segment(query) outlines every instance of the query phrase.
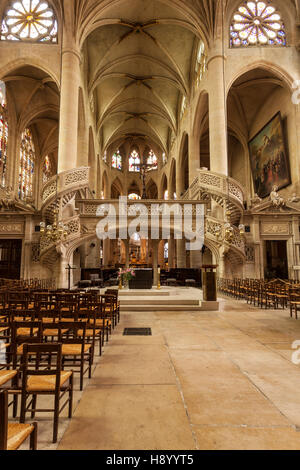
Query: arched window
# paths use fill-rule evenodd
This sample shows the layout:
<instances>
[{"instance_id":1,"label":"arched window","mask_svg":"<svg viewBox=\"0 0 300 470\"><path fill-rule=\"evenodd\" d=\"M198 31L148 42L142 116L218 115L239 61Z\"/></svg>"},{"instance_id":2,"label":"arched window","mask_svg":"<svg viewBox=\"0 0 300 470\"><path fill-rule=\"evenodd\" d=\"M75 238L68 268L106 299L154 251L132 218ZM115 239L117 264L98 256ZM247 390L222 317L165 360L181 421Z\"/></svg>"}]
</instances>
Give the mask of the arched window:
<instances>
[{"instance_id":1,"label":"arched window","mask_svg":"<svg viewBox=\"0 0 300 470\"><path fill-rule=\"evenodd\" d=\"M115 168L119 170L122 170L122 154L121 156L119 149L112 157L112 168Z\"/></svg>"},{"instance_id":2,"label":"arched window","mask_svg":"<svg viewBox=\"0 0 300 470\"><path fill-rule=\"evenodd\" d=\"M128 199L133 200L140 200L141 198L142 197L135 193L131 193L128 195Z\"/></svg>"},{"instance_id":3,"label":"arched window","mask_svg":"<svg viewBox=\"0 0 300 470\"><path fill-rule=\"evenodd\" d=\"M158 166L158 162L157 158L152 149L149 152L149 154L147 160L147 165L152 166L148 169L154 170L157 170Z\"/></svg>"},{"instance_id":4,"label":"arched window","mask_svg":"<svg viewBox=\"0 0 300 470\"><path fill-rule=\"evenodd\" d=\"M207 60L206 55L204 42L200 39L195 69L196 75L196 86L198 87L200 84L202 80L204 74L207 68Z\"/></svg>"},{"instance_id":5,"label":"arched window","mask_svg":"<svg viewBox=\"0 0 300 470\"><path fill-rule=\"evenodd\" d=\"M53 11L45 0L20 0L11 2L4 15L1 27L1 40L9 40L35 42L44 42L57 43L57 21Z\"/></svg>"},{"instance_id":6,"label":"arched window","mask_svg":"<svg viewBox=\"0 0 300 470\"><path fill-rule=\"evenodd\" d=\"M46 156L44 160L43 167L43 183L45 183L50 179L53 174L53 170L51 161L49 157L50 156Z\"/></svg>"},{"instance_id":7,"label":"arched window","mask_svg":"<svg viewBox=\"0 0 300 470\"><path fill-rule=\"evenodd\" d=\"M5 84L0 80L0 185L5 187L6 179L7 156L8 136L8 127L7 116L6 97L6 93Z\"/></svg>"},{"instance_id":8,"label":"arched window","mask_svg":"<svg viewBox=\"0 0 300 470\"><path fill-rule=\"evenodd\" d=\"M284 24L280 14L272 4L268 1L256 1L246 1L239 7L233 18L230 30L230 41L231 47L268 45L286 46L286 36Z\"/></svg>"},{"instance_id":9,"label":"arched window","mask_svg":"<svg viewBox=\"0 0 300 470\"><path fill-rule=\"evenodd\" d=\"M102 157L102 159L106 164L107 162L107 151L105 151Z\"/></svg>"},{"instance_id":10,"label":"arched window","mask_svg":"<svg viewBox=\"0 0 300 470\"><path fill-rule=\"evenodd\" d=\"M19 181L19 198L23 200L27 197L32 197L33 193L33 180L35 168L35 150L33 142L32 135L28 127L22 134L21 138L20 155Z\"/></svg>"},{"instance_id":11,"label":"arched window","mask_svg":"<svg viewBox=\"0 0 300 470\"><path fill-rule=\"evenodd\" d=\"M169 198L169 194L168 190L165 190L164 195L164 200L168 200Z\"/></svg>"},{"instance_id":12,"label":"arched window","mask_svg":"<svg viewBox=\"0 0 300 470\"><path fill-rule=\"evenodd\" d=\"M164 166L167 162L167 157L165 152L163 152L162 157L162 162Z\"/></svg>"},{"instance_id":13,"label":"arched window","mask_svg":"<svg viewBox=\"0 0 300 470\"><path fill-rule=\"evenodd\" d=\"M141 163L139 155L137 151L135 150L134 149L131 153L129 160L129 171L132 172L140 172L140 163Z\"/></svg>"}]
</instances>

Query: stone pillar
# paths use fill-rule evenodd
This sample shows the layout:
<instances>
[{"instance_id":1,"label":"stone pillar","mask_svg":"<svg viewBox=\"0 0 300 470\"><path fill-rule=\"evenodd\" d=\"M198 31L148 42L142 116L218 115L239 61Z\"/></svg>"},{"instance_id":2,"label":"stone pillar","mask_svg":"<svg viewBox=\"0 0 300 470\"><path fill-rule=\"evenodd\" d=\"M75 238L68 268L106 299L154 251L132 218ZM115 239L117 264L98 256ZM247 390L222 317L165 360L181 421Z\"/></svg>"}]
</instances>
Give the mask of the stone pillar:
<instances>
[{"instance_id":1,"label":"stone pillar","mask_svg":"<svg viewBox=\"0 0 300 470\"><path fill-rule=\"evenodd\" d=\"M125 267L128 268L129 268L130 261L129 258L129 239L125 239L127 240L122 240L124 241L125 249Z\"/></svg>"},{"instance_id":2,"label":"stone pillar","mask_svg":"<svg viewBox=\"0 0 300 470\"><path fill-rule=\"evenodd\" d=\"M152 240L152 248L153 272L153 286L157 286L158 278L158 248L159 240Z\"/></svg>"},{"instance_id":3,"label":"stone pillar","mask_svg":"<svg viewBox=\"0 0 300 470\"><path fill-rule=\"evenodd\" d=\"M180 199L182 194L184 193L184 179L180 165L179 158L177 158L176 161L176 189L177 199Z\"/></svg>"},{"instance_id":4,"label":"stone pillar","mask_svg":"<svg viewBox=\"0 0 300 470\"><path fill-rule=\"evenodd\" d=\"M225 58L222 51L221 40L213 49L208 60L208 83L210 84L209 95L209 119L210 141L210 167L211 171L217 172L228 176L228 159L227 136L227 113L224 71L224 65Z\"/></svg>"},{"instance_id":5,"label":"stone pillar","mask_svg":"<svg viewBox=\"0 0 300 470\"><path fill-rule=\"evenodd\" d=\"M190 268L200 269L202 264L202 254L201 250L191 250L190 253Z\"/></svg>"},{"instance_id":6,"label":"stone pillar","mask_svg":"<svg viewBox=\"0 0 300 470\"><path fill-rule=\"evenodd\" d=\"M162 268L164 265L164 245L166 242L167 241L163 240L159 242L158 249L158 265Z\"/></svg>"},{"instance_id":7,"label":"stone pillar","mask_svg":"<svg viewBox=\"0 0 300 470\"><path fill-rule=\"evenodd\" d=\"M177 268L186 268L186 240L184 239L180 239L182 240L176 240L177 250Z\"/></svg>"},{"instance_id":8,"label":"stone pillar","mask_svg":"<svg viewBox=\"0 0 300 470\"><path fill-rule=\"evenodd\" d=\"M171 268L175 268L175 244L174 235L170 235L170 237L168 241L168 266L171 270Z\"/></svg>"},{"instance_id":9,"label":"stone pillar","mask_svg":"<svg viewBox=\"0 0 300 470\"><path fill-rule=\"evenodd\" d=\"M31 275L31 266L32 260L31 256L32 244L32 236L34 225L32 218L33 217L27 216L25 220L25 234L23 244L23 246L21 264L21 277L25 279L30 279Z\"/></svg>"},{"instance_id":10,"label":"stone pillar","mask_svg":"<svg viewBox=\"0 0 300 470\"><path fill-rule=\"evenodd\" d=\"M103 240L103 263L104 267L106 267L110 264L111 258L111 241L108 237L107 239Z\"/></svg>"},{"instance_id":11,"label":"stone pillar","mask_svg":"<svg viewBox=\"0 0 300 470\"><path fill-rule=\"evenodd\" d=\"M191 185L194 180L197 176L197 171L200 167L200 140L198 135L197 137L191 134L189 141L189 185Z\"/></svg>"},{"instance_id":12,"label":"stone pillar","mask_svg":"<svg viewBox=\"0 0 300 470\"><path fill-rule=\"evenodd\" d=\"M78 106L79 98L80 76L80 53L74 45L74 40L68 38L69 34L64 34L63 42L62 57L61 86L60 111L59 136L58 167L58 173L75 168L77 163L78 139Z\"/></svg>"}]
</instances>

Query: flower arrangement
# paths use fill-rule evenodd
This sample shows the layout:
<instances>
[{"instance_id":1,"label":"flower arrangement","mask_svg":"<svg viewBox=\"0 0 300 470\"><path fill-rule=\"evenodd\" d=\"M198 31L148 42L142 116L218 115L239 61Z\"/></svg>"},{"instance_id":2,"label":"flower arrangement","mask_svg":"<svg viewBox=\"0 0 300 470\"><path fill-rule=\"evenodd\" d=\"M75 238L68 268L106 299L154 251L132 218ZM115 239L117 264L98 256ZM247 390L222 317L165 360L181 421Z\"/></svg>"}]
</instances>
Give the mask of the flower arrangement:
<instances>
[{"instance_id":1,"label":"flower arrangement","mask_svg":"<svg viewBox=\"0 0 300 470\"><path fill-rule=\"evenodd\" d=\"M130 281L134 276L135 278L135 272L134 270L130 268L126 268L122 270L120 267L118 274L118 279L120 280L118 281L123 280L127 282Z\"/></svg>"}]
</instances>

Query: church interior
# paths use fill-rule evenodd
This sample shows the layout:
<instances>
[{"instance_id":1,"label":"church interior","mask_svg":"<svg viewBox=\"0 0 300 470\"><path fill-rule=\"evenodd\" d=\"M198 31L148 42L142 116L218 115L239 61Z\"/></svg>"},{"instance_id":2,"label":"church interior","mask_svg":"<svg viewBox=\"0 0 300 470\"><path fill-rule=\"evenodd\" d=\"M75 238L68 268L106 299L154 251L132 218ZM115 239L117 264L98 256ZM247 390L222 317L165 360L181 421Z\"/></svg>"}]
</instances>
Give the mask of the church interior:
<instances>
[{"instance_id":1,"label":"church interior","mask_svg":"<svg viewBox=\"0 0 300 470\"><path fill-rule=\"evenodd\" d=\"M300 326L300 121L300 0L1 0L0 9L0 450L299 450Z\"/></svg>"}]
</instances>

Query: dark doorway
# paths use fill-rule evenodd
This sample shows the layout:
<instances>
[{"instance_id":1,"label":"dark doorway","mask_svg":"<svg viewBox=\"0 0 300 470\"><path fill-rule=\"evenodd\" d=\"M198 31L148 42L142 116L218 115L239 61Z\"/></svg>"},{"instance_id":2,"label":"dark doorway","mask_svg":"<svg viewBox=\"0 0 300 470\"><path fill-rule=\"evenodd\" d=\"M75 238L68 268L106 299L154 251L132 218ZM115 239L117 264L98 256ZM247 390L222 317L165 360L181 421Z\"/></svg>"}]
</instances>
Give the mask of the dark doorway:
<instances>
[{"instance_id":1,"label":"dark doorway","mask_svg":"<svg viewBox=\"0 0 300 470\"><path fill-rule=\"evenodd\" d=\"M271 241L267 240L266 243L266 255L265 278L268 279L273 279L277 278L282 279L288 279L288 272L287 249L287 241Z\"/></svg>"},{"instance_id":2,"label":"dark doorway","mask_svg":"<svg viewBox=\"0 0 300 470\"><path fill-rule=\"evenodd\" d=\"M0 277L8 279L20 279L21 256L22 248L22 240L0 240Z\"/></svg>"}]
</instances>

